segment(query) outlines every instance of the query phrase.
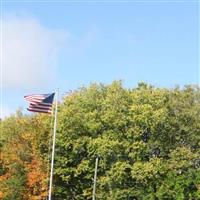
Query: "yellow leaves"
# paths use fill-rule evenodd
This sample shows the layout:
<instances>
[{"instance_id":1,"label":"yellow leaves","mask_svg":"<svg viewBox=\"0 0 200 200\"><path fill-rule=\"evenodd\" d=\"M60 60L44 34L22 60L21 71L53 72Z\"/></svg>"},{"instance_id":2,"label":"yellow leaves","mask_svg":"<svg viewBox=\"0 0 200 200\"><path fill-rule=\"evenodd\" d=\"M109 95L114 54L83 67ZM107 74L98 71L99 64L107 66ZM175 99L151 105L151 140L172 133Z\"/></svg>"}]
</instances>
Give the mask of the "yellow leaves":
<instances>
[{"instance_id":1,"label":"yellow leaves","mask_svg":"<svg viewBox=\"0 0 200 200\"><path fill-rule=\"evenodd\" d=\"M144 182L147 183L149 179L155 178L159 177L160 173L164 173L164 168L162 162L162 160L158 158L154 158L147 162L138 162L134 163L133 168L132 166L132 171L131 173L133 178L140 182Z\"/></svg>"},{"instance_id":2,"label":"yellow leaves","mask_svg":"<svg viewBox=\"0 0 200 200\"><path fill-rule=\"evenodd\" d=\"M184 169L187 168L193 164L192 161L193 159L197 159L199 155L195 154L185 147L180 147L171 152L170 157L170 158L163 166L163 160L159 158L154 158L149 160L151 161L143 162L137 162L133 165L132 170L132 176L138 180L139 181L147 181L148 179L155 178L166 171L167 170L172 171L177 170L177 173L180 169Z\"/></svg>"},{"instance_id":3,"label":"yellow leaves","mask_svg":"<svg viewBox=\"0 0 200 200\"><path fill-rule=\"evenodd\" d=\"M5 187L3 183L10 178L11 174L7 172L6 174L0 176L0 199L3 199L4 196L6 196L6 192L7 188Z\"/></svg>"},{"instance_id":4,"label":"yellow leaves","mask_svg":"<svg viewBox=\"0 0 200 200\"><path fill-rule=\"evenodd\" d=\"M166 108L161 108L157 109L153 108L153 106L149 104L136 104L131 106L132 120L135 124L142 125L142 124L146 126L151 126L155 124L155 123L165 119L166 118L166 114L167 112Z\"/></svg>"},{"instance_id":5,"label":"yellow leaves","mask_svg":"<svg viewBox=\"0 0 200 200\"><path fill-rule=\"evenodd\" d=\"M92 195L92 188L87 188L89 189L85 189L83 192L83 196L86 197L84 198L90 200Z\"/></svg>"},{"instance_id":6,"label":"yellow leaves","mask_svg":"<svg viewBox=\"0 0 200 200\"><path fill-rule=\"evenodd\" d=\"M27 194L25 198L28 200L46 200L46 198L48 194L48 192L46 191L44 192L43 192L39 195L29 195L27 198Z\"/></svg>"},{"instance_id":7,"label":"yellow leaves","mask_svg":"<svg viewBox=\"0 0 200 200\"><path fill-rule=\"evenodd\" d=\"M176 158L177 162L179 160L187 160L188 158L190 159L198 157L198 155L194 154L189 148L185 147L179 147L177 148L173 151L171 152L170 157L175 158Z\"/></svg>"},{"instance_id":8,"label":"yellow leaves","mask_svg":"<svg viewBox=\"0 0 200 200\"><path fill-rule=\"evenodd\" d=\"M147 147L146 143L145 143L141 141L137 141L133 142L130 146L129 144L128 155L128 156L135 160L140 160L141 154L145 154L143 153L145 152Z\"/></svg>"},{"instance_id":9,"label":"yellow leaves","mask_svg":"<svg viewBox=\"0 0 200 200\"><path fill-rule=\"evenodd\" d=\"M200 184L199 185L198 183L197 188L200 193Z\"/></svg>"},{"instance_id":10,"label":"yellow leaves","mask_svg":"<svg viewBox=\"0 0 200 200\"><path fill-rule=\"evenodd\" d=\"M188 167L193 165L193 163L194 159L198 159L199 157L200 156L196 153L192 152L189 148L185 147L179 147L177 148L173 151L170 153L169 168L169 169L178 170L182 168L188 168Z\"/></svg>"},{"instance_id":11,"label":"yellow leaves","mask_svg":"<svg viewBox=\"0 0 200 200\"><path fill-rule=\"evenodd\" d=\"M170 153L170 158L166 161L160 158L153 158L148 161L144 162L135 162L133 166L132 165L132 169L131 173L133 178L140 182L146 183L150 180L155 180L164 174L171 172L176 172L176 173L181 175L182 171L187 170L192 167L194 163L192 162L196 159L198 159L198 155L194 153L189 149L185 147L179 147Z\"/></svg>"},{"instance_id":12,"label":"yellow leaves","mask_svg":"<svg viewBox=\"0 0 200 200\"><path fill-rule=\"evenodd\" d=\"M121 184L127 175L127 170L130 169L130 164L129 166L128 162L125 162L119 161L115 163L110 170L108 174L109 174L110 178L115 182L119 184Z\"/></svg>"},{"instance_id":13,"label":"yellow leaves","mask_svg":"<svg viewBox=\"0 0 200 200\"><path fill-rule=\"evenodd\" d=\"M80 174L88 171L89 169L89 160L82 160L81 162L77 167L75 171L75 176L81 175Z\"/></svg>"}]
</instances>

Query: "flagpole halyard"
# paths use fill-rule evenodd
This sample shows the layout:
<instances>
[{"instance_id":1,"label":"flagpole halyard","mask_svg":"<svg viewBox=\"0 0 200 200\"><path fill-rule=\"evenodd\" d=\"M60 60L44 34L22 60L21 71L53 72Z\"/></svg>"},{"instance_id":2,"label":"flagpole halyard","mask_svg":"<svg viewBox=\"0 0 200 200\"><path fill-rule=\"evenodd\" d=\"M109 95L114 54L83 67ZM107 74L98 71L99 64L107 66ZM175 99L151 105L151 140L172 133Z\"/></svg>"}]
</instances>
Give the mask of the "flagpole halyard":
<instances>
[{"instance_id":1,"label":"flagpole halyard","mask_svg":"<svg viewBox=\"0 0 200 200\"><path fill-rule=\"evenodd\" d=\"M57 113L58 99L59 89L57 89L56 96L55 106L54 121L54 129L53 138L52 151L51 166L50 176L49 189L49 193L48 200L51 200L52 194L53 178L54 161L55 149L56 137L57 121Z\"/></svg>"}]
</instances>

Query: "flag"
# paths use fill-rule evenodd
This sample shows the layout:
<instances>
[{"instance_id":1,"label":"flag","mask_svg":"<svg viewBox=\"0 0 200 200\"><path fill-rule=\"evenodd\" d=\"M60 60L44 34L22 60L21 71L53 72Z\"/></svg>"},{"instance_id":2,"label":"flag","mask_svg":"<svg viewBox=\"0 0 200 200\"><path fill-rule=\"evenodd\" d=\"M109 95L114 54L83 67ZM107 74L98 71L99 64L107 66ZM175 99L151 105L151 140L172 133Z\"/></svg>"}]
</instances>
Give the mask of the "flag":
<instances>
[{"instance_id":1,"label":"flag","mask_svg":"<svg viewBox=\"0 0 200 200\"><path fill-rule=\"evenodd\" d=\"M36 94L24 96L24 97L29 103L29 108L26 109L29 111L34 112L47 113L51 113L52 109L52 106L55 93L50 93L52 94Z\"/></svg>"}]
</instances>

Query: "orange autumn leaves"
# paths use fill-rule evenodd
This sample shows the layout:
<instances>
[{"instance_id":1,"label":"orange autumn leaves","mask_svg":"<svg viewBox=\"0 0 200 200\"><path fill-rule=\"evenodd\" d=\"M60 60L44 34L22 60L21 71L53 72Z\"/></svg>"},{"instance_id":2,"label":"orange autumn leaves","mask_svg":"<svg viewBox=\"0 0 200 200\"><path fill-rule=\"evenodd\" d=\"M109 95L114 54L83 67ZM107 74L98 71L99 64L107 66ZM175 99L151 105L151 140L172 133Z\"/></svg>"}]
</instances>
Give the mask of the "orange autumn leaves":
<instances>
[{"instance_id":1,"label":"orange autumn leaves","mask_svg":"<svg viewBox=\"0 0 200 200\"><path fill-rule=\"evenodd\" d=\"M47 195L47 173L46 173L40 169L44 168L43 167L41 161L34 159L33 159L31 163L26 166L28 172L27 175L27 182L28 194L29 200L44 199Z\"/></svg>"},{"instance_id":2,"label":"orange autumn leaves","mask_svg":"<svg viewBox=\"0 0 200 200\"><path fill-rule=\"evenodd\" d=\"M0 122L3 134L2 135L1 161L0 166L0 199L11 200L11 199L16 200L42 200L46 198L47 194L48 181L47 180L47 162L41 155L39 147L40 141L38 136L43 130L41 127L42 120L37 116L32 117L24 116L13 116ZM44 133L48 138L48 130L44 131Z\"/></svg>"}]
</instances>

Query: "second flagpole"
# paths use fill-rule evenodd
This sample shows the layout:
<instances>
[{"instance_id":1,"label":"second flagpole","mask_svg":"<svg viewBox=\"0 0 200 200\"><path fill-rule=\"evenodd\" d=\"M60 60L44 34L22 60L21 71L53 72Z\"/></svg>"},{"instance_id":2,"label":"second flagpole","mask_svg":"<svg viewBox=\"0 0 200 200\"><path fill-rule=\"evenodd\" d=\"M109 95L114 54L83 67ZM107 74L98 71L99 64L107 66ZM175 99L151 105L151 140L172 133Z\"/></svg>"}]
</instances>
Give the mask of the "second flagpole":
<instances>
[{"instance_id":1,"label":"second flagpole","mask_svg":"<svg viewBox=\"0 0 200 200\"><path fill-rule=\"evenodd\" d=\"M55 108L54 119L54 126L53 139L52 150L51 165L50 177L49 186L49 193L48 200L51 200L52 194L53 178L54 163L55 147L56 137L57 121L57 111L58 103L59 89L57 89L56 94Z\"/></svg>"}]
</instances>

